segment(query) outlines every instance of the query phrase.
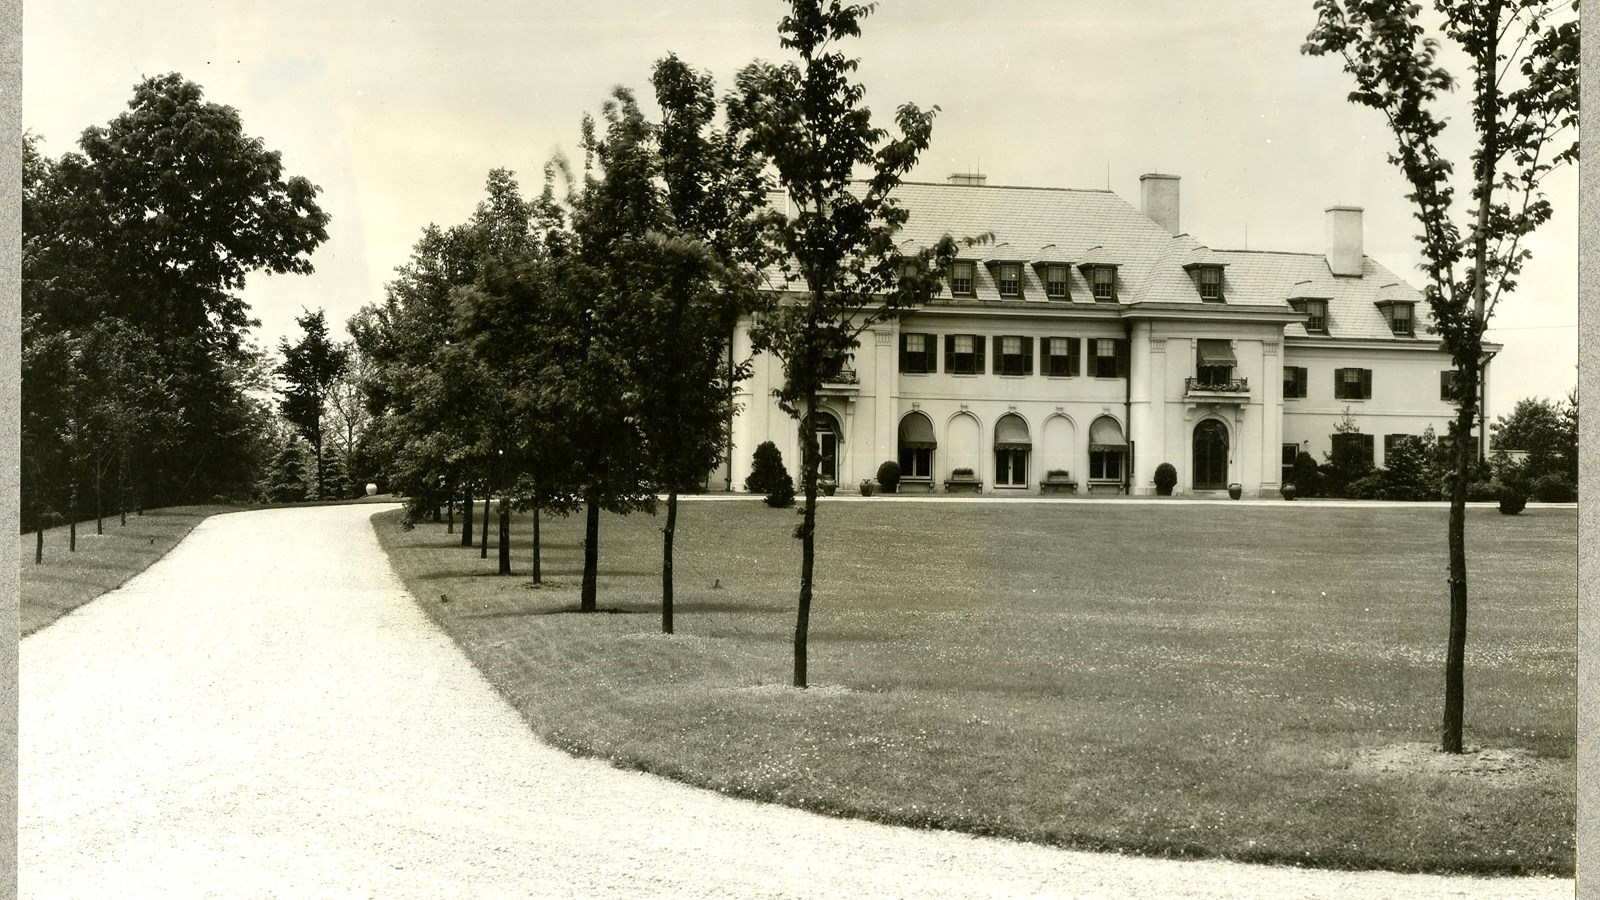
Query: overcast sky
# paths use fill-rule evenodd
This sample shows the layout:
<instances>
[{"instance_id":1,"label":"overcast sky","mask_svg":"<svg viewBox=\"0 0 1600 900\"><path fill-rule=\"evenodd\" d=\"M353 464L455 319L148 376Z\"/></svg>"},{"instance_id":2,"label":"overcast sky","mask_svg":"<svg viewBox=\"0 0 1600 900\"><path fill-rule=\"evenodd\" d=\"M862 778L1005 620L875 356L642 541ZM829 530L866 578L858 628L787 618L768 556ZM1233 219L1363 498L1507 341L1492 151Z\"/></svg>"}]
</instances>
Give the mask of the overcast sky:
<instances>
[{"instance_id":1,"label":"overcast sky","mask_svg":"<svg viewBox=\"0 0 1600 900\"><path fill-rule=\"evenodd\" d=\"M141 76L177 71L203 86L208 99L239 109L246 131L282 153L287 172L305 176L324 189L319 202L332 216L329 241L315 253L313 277L255 275L244 294L263 323L257 337L268 347L292 332L301 307L323 307L336 327L381 293L427 223L456 224L470 216L491 167L513 168L529 194L538 192L544 161L576 143L580 119L621 83L647 95L650 65L669 51L714 75L721 94L743 63L783 57L774 26L788 6L776 0L501 2L497 0L54 0L28 4L25 23L24 120L52 157L73 148L80 131L118 115ZM911 178L937 181L954 171L982 171L992 184L1112 189L1137 206L1139 174L1157 171L1181 175L1182 228L1213 248L1321 251L1324 208L1339 204L1364 206L1366 252L1420 285L1410 209L1399 173L1384 161L1392 141L1378 114L1348 104L1349 81L1332 59L1304 57L1298 51L1313 21L1310 0L1191 0L1185 3L1091 0L1072 3L884 0L848 50L859 58L868 103L884 122L900 102L940 106L931 147ZM1535 256L1517 293L1504 303L1489 337L1506 345L1491 374L1491 414L1502 414L1521 396L1562 396L1575 384L1577 359L1577 175L1569 170L1548 184L1557 215L1530 243ZM1469 138L1463 107L1455 139ZM1464 143L1452 143L1453 157L1466 164Z\"/></svg>"}]
</instances>

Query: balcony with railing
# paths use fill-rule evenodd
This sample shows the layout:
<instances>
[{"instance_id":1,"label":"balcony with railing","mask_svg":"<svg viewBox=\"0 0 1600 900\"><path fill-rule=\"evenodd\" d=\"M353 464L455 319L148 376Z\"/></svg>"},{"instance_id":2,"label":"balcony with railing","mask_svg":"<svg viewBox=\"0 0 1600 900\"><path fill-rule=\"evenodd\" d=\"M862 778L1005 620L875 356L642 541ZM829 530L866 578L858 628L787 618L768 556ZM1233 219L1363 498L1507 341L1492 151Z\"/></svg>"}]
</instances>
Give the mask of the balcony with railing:
<instances>
[{"instance_id":1,"label":"balcony with railing","mask_svg":"<svg viewBox=\"0 0 1600 900\"><path fill-rule=\"evenodd\" d=\"M842 367L824 376L822 388L820 393L825 396L853 396L859 392L859 380L857 372L852 368Z\"/></svg>"},{"instance_id":2,"label":"balcony with railing","mask_svg":"<svg viewBox=\"0 0 1600 900\"><path fill-rule=\"evenodd\" d=\"M1188 377L1186 381L1185 398L1224 402L1247 403L1249 398L1249 387L1247 378L1216 378Z\"/></svg>"}]
</instances>

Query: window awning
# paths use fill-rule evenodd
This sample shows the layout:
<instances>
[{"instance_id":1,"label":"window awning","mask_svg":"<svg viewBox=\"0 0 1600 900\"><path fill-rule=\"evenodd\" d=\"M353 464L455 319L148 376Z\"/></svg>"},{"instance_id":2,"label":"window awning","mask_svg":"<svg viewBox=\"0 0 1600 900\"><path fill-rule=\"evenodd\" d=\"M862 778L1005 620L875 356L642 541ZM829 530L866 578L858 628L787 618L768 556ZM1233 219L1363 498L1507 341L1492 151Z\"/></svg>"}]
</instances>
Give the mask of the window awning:
<instances>
[{"instance_id":1,"label":"window awning","mask_svg":"<svg viewBox=\"0 0 1600 900\"><path fill-rule=\"evenodd\" d=\"M1237 365L1237 360L1227 340L1215 340L1201 339L1198 344L1198 360L1200 366L1223 366L1232 367Z\"/></svg>"},{"instance_id":2,"label":"window awning","mask_svg":"<svg viewBox=\"0 0 1600 900\"><path fill-rule=\"evenodd\" d=\"M1031 448L1031 442L1026 423L1020 417L1013 415L1006 415L1000 419L996 426L995 437L995 450L1025 450Z\"/></svg>"},{"instance_id":3,"label":"window awning","mask_svg":"<svg viewBox=\"0 0 1600 900\"><path fill-rule=\"evenodd\" d=\"M1101 417L1092 424L1090 431L1090 447L1091 451L1116 450L1122 450L1126 448L1126 443L1121 427L1115 420L1108 417Z\"/></svg>"},{"instance_id":4,"label":"window awning","mask_svg":"<svg viewBox=\"0 0 1600 900\"><path fill-rule=\"evenodd\" d=\"M899 442L902 447L910 449L933 449L937 446L931 424L926 415L916 413L907 416L901 422L899 428Z\"/></svg>"}]
</instances>

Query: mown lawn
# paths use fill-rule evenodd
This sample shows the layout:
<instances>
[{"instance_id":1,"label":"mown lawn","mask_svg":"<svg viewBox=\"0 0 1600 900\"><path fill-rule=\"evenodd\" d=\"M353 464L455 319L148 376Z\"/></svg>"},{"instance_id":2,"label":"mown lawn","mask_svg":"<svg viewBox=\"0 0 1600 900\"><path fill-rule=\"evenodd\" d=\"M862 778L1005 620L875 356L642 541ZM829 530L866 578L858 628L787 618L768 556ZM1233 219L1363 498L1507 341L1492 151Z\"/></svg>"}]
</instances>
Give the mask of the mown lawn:
<instances>
[{"instance_id":1,"label":"mown lawn","mask_svg":"<svg viewBox=\"0 0 1600 900\"><path fill-rule=\"evenodd\" d=\"M35 564L36 534L30 531L18 537L21 583L19 617L19 634L31 634L104 593L117 588L164 556L201 521L215 514L237 510L237 506L215 505L174 507L146 511L143 515L128 514L126 526L120 525L117 515L106 516L103 534L97 536L95 520L78 523L77 550L70 553L68 525L45 529L43 562Z\"/></svg>"},{"instance_id":2,"label":"mown lawn","mask_svg":"<svg viewBox=\"0 0 1600 900\"><path fill-rule=\"evenodd\" d=\"M418 600L541 735L562 748L736 795L850 816L1092 849L1402 871L1571 874L1574 867L1576 516L1572 509L1536 509L1516 517L1468 511L1472 601L1467 659L1467 744L1533 751L1532 767L1492 777L1353 766L1362 750L1437 740L1446 620L1444 510L1160 504L825 502L820 510L818 580L811 630L811 691L787 689L799 559L794 514L743 499L684 502L679 518L677 635L659 635L659 524L652 516L604 518L600 615L575 614L581 560L582 517L544 522L546 586L530 586L528 522L519 515L513 529L515 577L496 577L494 547L486 561L431 522L404 531L398 512L376 518L380 539Z\"/></svg>"}]
</instances>

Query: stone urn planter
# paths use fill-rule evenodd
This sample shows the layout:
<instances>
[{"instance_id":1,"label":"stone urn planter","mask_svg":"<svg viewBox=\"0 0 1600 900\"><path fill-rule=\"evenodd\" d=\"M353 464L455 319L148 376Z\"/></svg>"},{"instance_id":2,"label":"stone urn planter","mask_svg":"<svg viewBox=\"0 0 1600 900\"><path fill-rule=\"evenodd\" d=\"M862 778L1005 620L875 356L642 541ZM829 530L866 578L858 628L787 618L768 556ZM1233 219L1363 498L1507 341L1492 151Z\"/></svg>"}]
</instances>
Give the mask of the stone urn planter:
<instances>
[{"instance_id":1,"label":"stone urn planter","mask_svg":"<svg viewBox=\"0 0 1600 900\"><path fill-rule=\"evenodd\" d=\"M1280 492L1283 498L1288 501L1294 500L1296 496L1296 486L1292 483L1286 483L1280 488Z\"/></svg>"},{"instance_id":2,"label":"stone urn planter","mask_svg":"<svg viewBox=\"0 0 1600 900\"><path fill-rule=\"evenodd\" d=\"M870 497L874 495L875 489L875 483L869 479L865 479L860 482L859 488L861 496L866 497Z\"/></svg>"},{"instance_id":3,"label":"stone urn planter","mask_svg":"<svg viewBox=\"0 0 1600 900\"><path fill-rule=\"evenodd\" d=\"M830 479L821 479L818 483L818 487L825 496L834 496L837 489L837 482Z\"/></svg>"},{"instance_id":4,"label":"stone urn planter","mask_svg":"<svg viewBox=\"0 0 1600 900\"><path fill-rule=\"evenodd\" d=\"M1236 482L1234 483L1230 483L1227 488L1230 499L1235 500L1239 500L1242 495L1242 485Z\"/></svg>"},{"instance_id":5,"label":"stone urn planter","mask_svg":"<svg viewBox=\"0 0 1600 900\"><path fill-rule=\"evenodd\" d=\"M374 483L369 482L365 486L365 492L367 496L375 496L378 491L378 486Z\"/></svg>"}]
</instances>

